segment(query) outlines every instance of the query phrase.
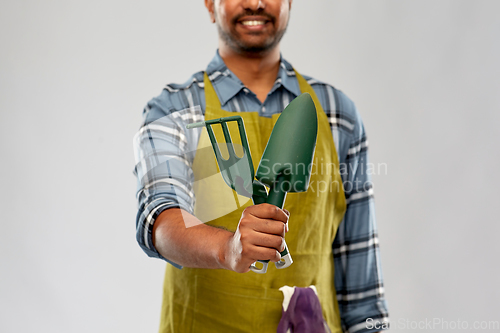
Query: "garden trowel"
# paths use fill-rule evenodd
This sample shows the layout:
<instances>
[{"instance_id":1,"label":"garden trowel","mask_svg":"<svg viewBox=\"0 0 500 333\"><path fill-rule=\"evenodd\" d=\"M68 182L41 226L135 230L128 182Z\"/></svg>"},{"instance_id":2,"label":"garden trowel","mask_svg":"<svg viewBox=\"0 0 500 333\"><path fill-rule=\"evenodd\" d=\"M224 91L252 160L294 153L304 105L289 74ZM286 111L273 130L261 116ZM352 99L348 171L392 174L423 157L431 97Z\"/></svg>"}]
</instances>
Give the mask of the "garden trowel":
<instances>
[{"instance_id":1,"label":"garden trowel","mask_svg":"<svg viewBox=\"0 0 500 333\"><path fill-rule=\"evenodd\" d=\"M308 93L304 93L293 100L283 111L275 124L260 162L255 175L242 118L238 116L225 117L188 125L187 128L206 126L221 174L226 183L240 195L252 197L254 204L269 203L283 209L286 193L291 192L303 192L308 190L310 176L317 136L317 115L313 100ZM237 156L226 123L235 120L237 123L243 149L243 157ZM225 159L222 155L212 129L215 124L221 124L229 157ZM278 269L285 268L291 265L293 261L285 243L285 249L281 253L281 261L274 263ZM257 273L266 273L269 260L259 260L263 268L258 268L254 262L249 269Z\"/></svg>"}]
</instances>

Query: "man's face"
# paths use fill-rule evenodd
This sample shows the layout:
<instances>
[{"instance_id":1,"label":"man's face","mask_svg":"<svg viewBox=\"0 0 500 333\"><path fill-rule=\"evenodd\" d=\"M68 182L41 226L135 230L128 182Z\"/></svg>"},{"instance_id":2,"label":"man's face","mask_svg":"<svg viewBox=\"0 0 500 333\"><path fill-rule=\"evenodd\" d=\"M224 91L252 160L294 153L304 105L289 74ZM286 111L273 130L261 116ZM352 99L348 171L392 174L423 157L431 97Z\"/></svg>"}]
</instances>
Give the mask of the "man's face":
<instances>
[{"instance_id":1,"label":"man's face","mask_svg":"<svg viewBox=\"0 0 500 333\"><path fill-rule=\"evenodd\" d=\"M220 38L232 49L238 53L246 53L261 54L271 50L278 45L285 32L288 23L291 4L291 0L207 0L206 4L212 18L216 22Z\"/></svg>"}]
</instances>

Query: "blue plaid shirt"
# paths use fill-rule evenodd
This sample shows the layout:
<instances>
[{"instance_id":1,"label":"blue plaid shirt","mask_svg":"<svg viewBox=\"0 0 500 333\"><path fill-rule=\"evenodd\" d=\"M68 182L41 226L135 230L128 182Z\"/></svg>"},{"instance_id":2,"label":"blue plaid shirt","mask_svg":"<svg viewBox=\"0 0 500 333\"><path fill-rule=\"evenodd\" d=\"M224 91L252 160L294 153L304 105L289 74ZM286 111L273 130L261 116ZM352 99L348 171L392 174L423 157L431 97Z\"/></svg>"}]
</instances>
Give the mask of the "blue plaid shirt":
<instances>
[{"instance_id":1,"label":"blue plaid shirt","mask_svg":"<svg viewBox=\"0 0 500 333\"><path fill-rule=\"evenodd\" d=\"M345 94L329 85L304 76L315 91L329 120L338 155L347 204L347 210L332 245L335 267L335 286L343 328L347 332L363 332L378 331L368 329L366 320L372 317L371 323L388 321L388 314L384 294L373 198L373 190L368 169L368 143L362 121L354 104ZM179 207L193 214L194 206L193 175L191 167L198 142L200 130L185 130L185 124L204 120L205 105L203 72L197 72L185 84L168 84L158 96L149 101L143 112L144 122L134 139L136 166L135 171L138 181L137 197L139 206L136 222L137 240L141 247L149 256L164 259L152 245L152 229L156 217L167 208ZM292 66L282 58L278 75L273 87L263 103L227 68L218 52L208 66L206 71L216 91L223 109L229 111L258 111L260 116L268 117L282 111L286 105L301 93Z\"/></svg>"}]
</instances>

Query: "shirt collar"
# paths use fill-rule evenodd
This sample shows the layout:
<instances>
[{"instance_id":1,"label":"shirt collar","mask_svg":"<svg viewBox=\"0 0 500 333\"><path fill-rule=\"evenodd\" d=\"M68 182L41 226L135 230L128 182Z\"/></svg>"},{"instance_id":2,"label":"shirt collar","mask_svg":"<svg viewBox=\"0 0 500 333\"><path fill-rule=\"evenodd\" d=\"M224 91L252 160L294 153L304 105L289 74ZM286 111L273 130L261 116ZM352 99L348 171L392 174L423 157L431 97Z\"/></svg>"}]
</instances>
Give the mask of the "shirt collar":
<instances>
[{"instance_id":1,"label":"shirt collar","mask_svg":"<svg viewBox=\"0 0 500 333\"><path fill-rule=\"evenodd\" d=\"M280 68L275 84L275 88L279 82L283 87L296 96L300 96L301 92L295 73L294 69L291 64L286 61L283 57L281 57Z\"/></svg>"},{"instance_id":2,"label":"shirt collar","mask_svg":"<svg viewBox=\"0 0 500 333\"><path fill-rule=\"evenodd\" d=\"M213 85L222 106L239 93L245 87L238 77L228 69L223 60L217 51L215 55L207 67L206 72ZM300 95L300 89L293 68L286 60L281 57L280 62L280 66L276 81L271 91L271 93L282 86L296 96Z\"/></svg>"}]
</instances>

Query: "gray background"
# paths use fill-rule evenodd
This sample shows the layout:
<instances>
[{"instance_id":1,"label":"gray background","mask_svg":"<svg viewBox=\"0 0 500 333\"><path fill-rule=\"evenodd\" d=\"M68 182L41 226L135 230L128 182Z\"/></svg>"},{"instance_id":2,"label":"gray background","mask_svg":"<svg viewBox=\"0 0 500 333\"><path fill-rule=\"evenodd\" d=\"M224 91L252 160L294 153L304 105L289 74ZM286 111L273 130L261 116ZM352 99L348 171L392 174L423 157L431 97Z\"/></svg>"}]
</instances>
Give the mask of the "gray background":
<instances>
[{"instance_id":1,"label":"gray background","mask_svg":"<svg viewBox=\"0 0 500 333\"><path fill-rule=\"evenodd\" d=\"M0 3L0 123L1 147L0 326L0 332L156 332L158 325L164 262L147 258L135 243L135 186L132 138L140 124L142 107L169 82L184 82L192 72L203 69L214 54L217 40L215 27L211 25L202 1L95 1L37 1L19 0ZM364 119L370 141L372 163L386 163L388 172L375 175L376 204L387 297L392 321L402 330L401 323L429 320L465 321L500 320L498 213L499 156L498 151L500 116L500 38L499 1L471 0L355 1L295 0L290 26L282 45L283 54L299 71L336 85L355 101Z\"/></svg>"}]
</instances>

